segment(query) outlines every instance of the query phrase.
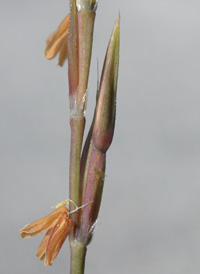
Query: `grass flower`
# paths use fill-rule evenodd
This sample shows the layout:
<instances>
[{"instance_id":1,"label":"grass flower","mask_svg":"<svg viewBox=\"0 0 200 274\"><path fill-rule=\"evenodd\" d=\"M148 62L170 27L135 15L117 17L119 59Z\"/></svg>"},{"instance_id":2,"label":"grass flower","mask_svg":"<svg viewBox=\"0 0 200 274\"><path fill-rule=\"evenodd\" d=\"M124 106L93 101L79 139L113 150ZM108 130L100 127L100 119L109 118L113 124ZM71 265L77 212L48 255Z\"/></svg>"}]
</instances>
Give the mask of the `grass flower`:
<instances>
[{"instance_id":1,"label":"grass flower","mask_svg":"<svg viewBox=\"0 0 200 274\"><path fill-rule=\"evenodd\" d=\"M36 255L42 261L46 256L45 265L51 265L56 258L64 242L70 231L71 227L71 221L69 217L67 208L65 206L61 206L52 212L48 215L34 222L23 227L20 231L20 236L23 238L29 238L44 232L47 231L37 250Z\"/></svg>"}]
</instances>

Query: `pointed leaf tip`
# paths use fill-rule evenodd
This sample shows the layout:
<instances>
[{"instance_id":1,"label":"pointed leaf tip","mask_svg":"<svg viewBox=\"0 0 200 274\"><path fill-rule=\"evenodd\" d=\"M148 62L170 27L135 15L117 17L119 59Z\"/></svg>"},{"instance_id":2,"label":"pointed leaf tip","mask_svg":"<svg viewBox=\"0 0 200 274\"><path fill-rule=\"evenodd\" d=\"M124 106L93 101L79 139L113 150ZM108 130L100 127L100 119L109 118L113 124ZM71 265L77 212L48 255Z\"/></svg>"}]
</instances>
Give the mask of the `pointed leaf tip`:
<instances>
[{"instance_id":1,"label":"pointed leaf tip","mask_svg":"<svg viewBox=\"0 0 200 274\"><path fill-rule=\"evenodd\" d=\"M100 88L99 92L95 118L94 124L93 135L93 142L95 147L99 150L105 153L111 144L114 132L115 121L116 111L116 97L118 76L119 58L119 50L120 28L120 15L115 24L110 40L107 50L101 77Z\"/></svg>"}]
</instances>

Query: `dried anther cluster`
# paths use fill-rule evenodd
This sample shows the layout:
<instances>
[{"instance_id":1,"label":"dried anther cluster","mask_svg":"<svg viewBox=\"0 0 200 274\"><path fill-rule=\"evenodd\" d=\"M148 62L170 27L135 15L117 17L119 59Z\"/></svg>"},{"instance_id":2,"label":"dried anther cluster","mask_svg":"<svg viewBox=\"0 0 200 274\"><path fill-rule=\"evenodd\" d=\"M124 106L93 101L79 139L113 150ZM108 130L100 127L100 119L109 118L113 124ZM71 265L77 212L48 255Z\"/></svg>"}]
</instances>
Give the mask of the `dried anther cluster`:
<instances>
[{"instance_id":1,"label":"dried anther cluster","mask_svg":"<svg viewBox=\"0 0 200 274\"><path fill-rule=\"evenodd\" d=\"M51 265L56 258L64 242L70 231L71 227L71 221L69 217L67 207L61 206L48 215L34 222L23 227L20 231L20 236L23 238L29 238L44 232L47 231L37 250L36 255L42 261L46 256L45 265Z\"/></svg>"}]
</instances>

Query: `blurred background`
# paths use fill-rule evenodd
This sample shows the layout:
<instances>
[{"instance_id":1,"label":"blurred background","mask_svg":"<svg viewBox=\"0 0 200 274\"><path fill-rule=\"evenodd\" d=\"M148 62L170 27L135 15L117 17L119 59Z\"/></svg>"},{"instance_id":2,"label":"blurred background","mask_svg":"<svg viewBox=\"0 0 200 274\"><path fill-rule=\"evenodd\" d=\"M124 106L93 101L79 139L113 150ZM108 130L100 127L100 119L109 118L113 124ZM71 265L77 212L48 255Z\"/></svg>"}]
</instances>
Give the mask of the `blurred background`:
<instances>
[{"instance_id":1,"label":"blurred background","mask_svg":"<svg viewBox=\"0 0 200 274\"><path fill-rule=\"evenodd\" d=\"M100 71L111 32L120 9L121 17L121 42L116 129L113 143L107 154L107 171L102 206L94 238L88 249L86 265L86 274L114 274L118 273L151 274L198 274L200 270L200 132L200 28L200 1L175 0L159 1L154 0L124 1L114 0L100 1L97 11L94 36L94 45L89 84L89 92L86 133L90 125L93 113L97 80L97 57ZM47 61L43 55L46 37L54 30L69 11L68 1L1 0L0 19L1 30L0 97L0 166L1 188L0 194L1 222L0 253L1 262L0 269L2 274L69 273L69 250L66 242L52 267L46 267L34 255L43 235L26 240L19 238L19 228L49 213L52 206L68 197L68 176L70 132L69 125L67 63L61 68L56 66L57 60Z\"/></svg>"}]
</instances>

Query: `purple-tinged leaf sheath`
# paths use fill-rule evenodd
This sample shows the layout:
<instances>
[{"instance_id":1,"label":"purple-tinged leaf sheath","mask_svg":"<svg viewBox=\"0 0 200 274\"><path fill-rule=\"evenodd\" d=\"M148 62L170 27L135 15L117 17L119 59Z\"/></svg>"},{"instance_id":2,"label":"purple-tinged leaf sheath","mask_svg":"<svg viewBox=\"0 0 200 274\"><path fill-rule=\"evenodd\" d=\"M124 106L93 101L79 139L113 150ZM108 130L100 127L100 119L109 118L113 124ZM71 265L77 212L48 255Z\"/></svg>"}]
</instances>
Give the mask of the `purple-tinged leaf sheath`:
<instances>
[{"instance_id":1,"label":"purple-tinged leaf sheath","mask_svg":"<svg viewBox=\"0 0 200 274\"><path fill-rule=\"evenodd\" d=\"M81 237L83 241L87 241L91 235L91 228L93 224L94 220L93 214L99 200L97 198L99 186L104 180L104 172L105 168L106 156L104 153L102 153L94 148L93 149L91 153L89 161L89 165L87 175L87 179L85 188L83 204L88 205L83 208L81 223L81 233L80 237Z\"/></svg>"},{"instance_id":2,"label":"purple-tinged leaf sheath","mask_svg":"<svg viewBox=\"0 0 200 274\"><path fill-rule=\"evenodd\" d=\"M81 158L81 163L80 178L79 195L80 203L78 204L82 205L84 197L85 189L87 178L89 163L91 153L94 147L92 139L93 129L95 116L96 110L96 106L95 109L92 123L91 124L90 129L87 136L82 153ZM97 87L96 103L97 103L98 97L98 89Z\"/></svg>"},{"instance_id":3,"label":"purple-tinged leaf sheath","mask_svg":"<svg viewBox=\"0 0 200 274\"><path fill-rule=\"evenodd\" d=\"M108 47L105 59L101 77L100 87L97 105L96 109L96 113L93 132L93 141L95 148L105 153L111 144L114 132L115 121L116 111L116 101L117 83L118 77L119 55L119 21L120 19L118 18L113 31Z\"/></svg>"},{"instance_id":4,"label":"purple-tinged leaf sheath","mask_svg":"<svg viewBox=\"0 0 200 274\"><path fill-rule=\"evenodd\" d=\"M79 62L78 58L79 54L78 45L78 18L77 13L76 2L75 0L71 0L70 3L70 20L69 24L68 45L68 70L69 88L70 108L71 110L74 106L75 100L75 96L77 91L79 80Z\"/></svg>"},{"instance_id":5,"label":"purple-tinged leaf sheath","mask_svg":"<svg viewBox=\"0 0 200 274\"><path fill-rule=\"evenodd\" d=\"M88 169L90 156L93 149L92 135L93 127L93 122L92 124L89 131L88 135L85 142L81 157L81 161L80 178L79 193L79 197L80 201L79 204L82 205L83 203L83 201L87 176Z\"/></svg>"}]
</instances>

